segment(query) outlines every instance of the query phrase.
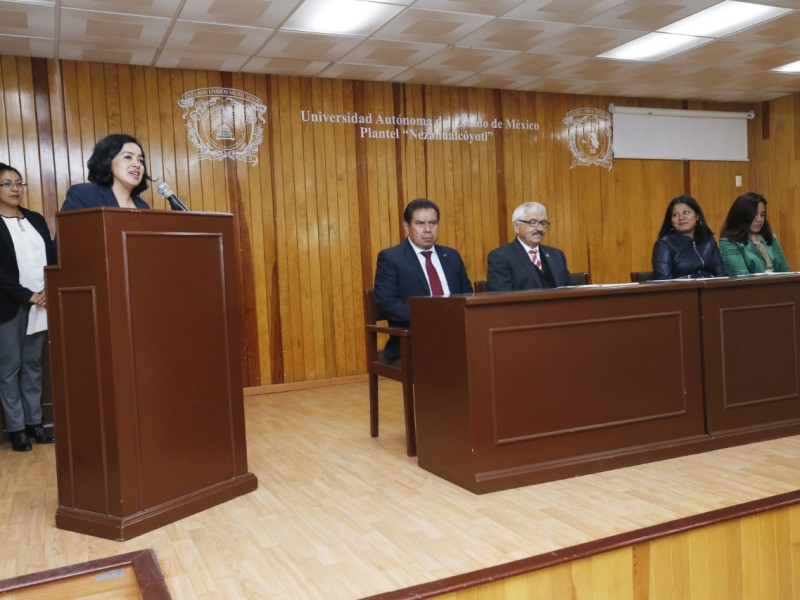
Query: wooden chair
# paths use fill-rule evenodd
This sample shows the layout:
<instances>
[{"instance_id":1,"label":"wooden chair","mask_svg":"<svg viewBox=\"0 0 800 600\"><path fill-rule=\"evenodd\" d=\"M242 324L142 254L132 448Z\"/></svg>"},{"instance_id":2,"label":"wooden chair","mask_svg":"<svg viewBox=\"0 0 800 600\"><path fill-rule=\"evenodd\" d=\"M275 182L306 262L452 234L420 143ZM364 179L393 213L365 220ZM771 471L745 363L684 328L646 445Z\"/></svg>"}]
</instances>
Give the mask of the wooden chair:
<instances>
[{"instance_id":1,"label":"wooden chair","mask_svg":"<svg viewBox=\"0 0 800 600\"><path fill-rule=\"evenodd\" d=\"M366 363L369 380L370 424L370 435L378 438L379 429L378 377L382 376L402 383L406 434L407 456L416 456L416 443L413 386L411 358L411 341L409 329L393 327L378 324L382 319L378 318L373 289L365 289L364 294L364 304L366 347ZM389 362L384 358L382 350L378 350L378 334L389 334L399 338L401 354L399 363Z\"/></svg>"},{"instance_id":2,"label":"wooden chair","mask_svg":"<svg viewBox=\"0 0 800 600\"><path fill-rule=\"evenodd\" d=\"M630 273L631 282L635 282L639 283L644 282L651 281L655 279L655 273L652 271L634 271Z\"/></svg>"}]
</instances>

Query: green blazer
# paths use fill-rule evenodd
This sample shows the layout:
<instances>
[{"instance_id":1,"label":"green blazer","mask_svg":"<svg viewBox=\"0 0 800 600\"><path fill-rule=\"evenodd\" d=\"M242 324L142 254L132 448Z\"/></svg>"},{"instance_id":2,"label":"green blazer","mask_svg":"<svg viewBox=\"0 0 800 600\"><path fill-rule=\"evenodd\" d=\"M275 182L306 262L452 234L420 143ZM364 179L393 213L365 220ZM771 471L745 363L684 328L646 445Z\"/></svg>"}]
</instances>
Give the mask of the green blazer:
<instances>
[{"instance_id":1,"label":"green blazer","mask_svg":"<svg viewBox=\"0 0 800 600\"><path fill-rule=\"evenodd\" d=\"M748 236L746 243L736 242L724 237L720 238L719 247L723 261L729 276L737 276L758 273L764 273L766 269L766 263L760 251ZM773 241L772 245L763 244L772 263L774 272L791 272L789 267L779 244L777 236L773 235Z\"/></svg>"}]
</instances>

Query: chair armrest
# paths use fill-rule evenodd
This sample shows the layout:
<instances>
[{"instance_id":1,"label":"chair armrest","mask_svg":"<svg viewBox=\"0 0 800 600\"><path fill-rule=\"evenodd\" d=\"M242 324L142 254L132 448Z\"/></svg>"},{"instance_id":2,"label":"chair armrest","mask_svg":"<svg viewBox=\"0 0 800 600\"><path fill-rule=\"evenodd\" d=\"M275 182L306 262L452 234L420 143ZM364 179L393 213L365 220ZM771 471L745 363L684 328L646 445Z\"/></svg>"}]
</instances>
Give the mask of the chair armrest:
<instances>
[{"instance_id":1,"label":"chair armrest","mask_svg":"<svg viewBox=\"0 0 800 600\"><path fill-rule=\"evenodd\" d=\"M399 337L406 337L410 336L410 329L385 326L366 324L365 327L368 332L378 333L382 333Z\"/></svg>"}]
</instances>

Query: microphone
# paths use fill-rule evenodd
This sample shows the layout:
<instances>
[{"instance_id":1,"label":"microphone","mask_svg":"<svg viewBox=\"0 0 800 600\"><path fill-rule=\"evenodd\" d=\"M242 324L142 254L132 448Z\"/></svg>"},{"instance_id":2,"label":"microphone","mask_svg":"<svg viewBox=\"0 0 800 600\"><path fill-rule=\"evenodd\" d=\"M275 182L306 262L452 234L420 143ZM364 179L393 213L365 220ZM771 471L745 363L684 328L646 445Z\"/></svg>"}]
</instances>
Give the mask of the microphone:
<instances>
[{"instance_id":1,"label":"microphone","mask_svg":"<svg viewBox=\"0 0 800 600\"><path fill-rule=\"evenodd\" d=\"M165 197L173 211L184 211L188 212L189 210L177 196L173 193L168 184L161 182L157 187L158 193Z\"/></svg>"}]
</instances>

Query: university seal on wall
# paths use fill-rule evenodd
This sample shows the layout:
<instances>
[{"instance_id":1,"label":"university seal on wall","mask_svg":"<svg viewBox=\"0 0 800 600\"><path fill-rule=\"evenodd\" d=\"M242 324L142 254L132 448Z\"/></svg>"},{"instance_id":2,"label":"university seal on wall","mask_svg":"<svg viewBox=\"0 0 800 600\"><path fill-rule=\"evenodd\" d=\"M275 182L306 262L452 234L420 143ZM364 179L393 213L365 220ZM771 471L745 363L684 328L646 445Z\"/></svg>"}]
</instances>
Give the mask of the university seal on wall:
<instances>
[{"instance_id":1,"label":"university seal on wall","mask_svg":"<svg viewBox=\"0 0 800 600\"><path fill-rule=\"evenodd\" d=\"M183 94L177 104L184 109L183 117L187 128L188 139L197 147L199 159L220 160L224 158L231 158L254 164L258 163L257 150L263 139L263 125L267 108L259 98L240 90L221 87L212 87L193 90Z\"/></svg>"},{"instance_id":2,"label":"university seal on wall","mask_svg":"<svg viewBox=\"0 0 800 600\"><path fill-rule=\"evenodd\" d=\"M611 170L612 166L611 121L610 113L600 109L583 108L569 111L563 121L568 127L568 141L573 160L570 169L579 166L599 165Z\"/></svg>"}]
</instances>

